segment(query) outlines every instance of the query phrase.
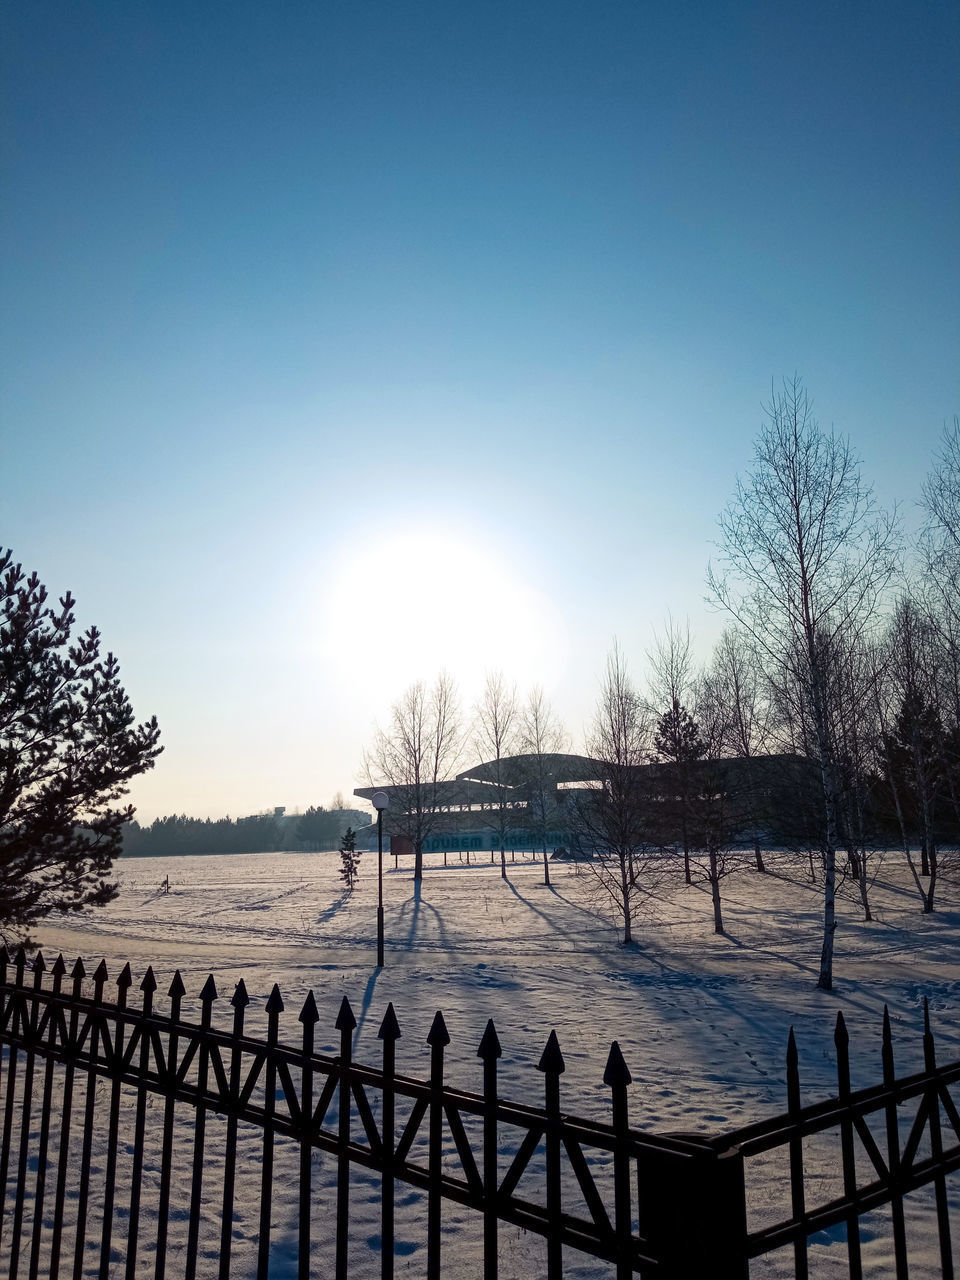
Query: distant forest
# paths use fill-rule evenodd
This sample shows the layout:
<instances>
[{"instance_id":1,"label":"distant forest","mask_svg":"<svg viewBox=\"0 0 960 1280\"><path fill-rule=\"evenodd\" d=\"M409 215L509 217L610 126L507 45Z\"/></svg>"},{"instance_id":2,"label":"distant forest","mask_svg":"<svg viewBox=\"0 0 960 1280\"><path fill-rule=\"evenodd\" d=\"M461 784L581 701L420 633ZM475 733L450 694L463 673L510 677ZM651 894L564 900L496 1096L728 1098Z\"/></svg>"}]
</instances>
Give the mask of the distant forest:
<instances>
[{"instance_id":1,"label":"distant forest","mask_svg":"<svg viewBox=\"0 0 960 1280\"><path fill-rule=\"evenodd\" d=\"M286 814L281 811L240 818L202 819L178 815L159 817L149 826L142 826L134 820L127 824L123 833L123 856L158 856L286 851L326 851L338 849L346 829L366 826L372 821L369 813L351 809L327 809L319 806L309 808L302 814Z\"/></svg>"}]
</instances>

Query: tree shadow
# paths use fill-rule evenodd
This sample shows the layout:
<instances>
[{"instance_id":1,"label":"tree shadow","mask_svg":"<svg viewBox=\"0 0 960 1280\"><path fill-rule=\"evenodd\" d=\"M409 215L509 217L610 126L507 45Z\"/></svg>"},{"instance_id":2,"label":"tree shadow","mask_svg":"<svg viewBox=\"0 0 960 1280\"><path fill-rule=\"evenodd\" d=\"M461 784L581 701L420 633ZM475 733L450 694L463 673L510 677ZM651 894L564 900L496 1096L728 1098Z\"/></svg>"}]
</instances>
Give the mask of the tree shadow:
<instances>
[{"instance_id":1,"label":"tree shadow","mask_svg":"<svg viewBox=\"0 0 960 1280\"><path fill-rule=\"evenodd\" d=\"M356 1040L359 1041L360 1035L369 1012L371 1005L377 981L382 971L377 967L375 967L365 987L361 1002L361 1009L356 1028Z\"/></svg>"},{"instance_id":2,"label":"tree shadow","mask_svg":"<svg viewBox=\"0 0 960 1280\"><path fill-rule=\"evenodd\" d=\"M406 939L402 945L409 949L413 946L416 940L420 919L421 910L430 912L436 920L440 944L449 951L451 944L441 913L423 898L422 881L415 881L413 896L401 905L399 917L401 923L412 903L412 912Z\"/></svg>"},{"instance_id":3,"label":"tree shadow","mask_svg":"<svg viewBox=\"0 0 960 1280\"><path fill-rule=\"evenodd\" d=\"M345 906L350 894L350 890L344 889L341 892L339 897L327 908L318 915L316 922L317 925L322 925L330 920Z\"/></svg>"},{"instance_id":4,"label":"tree shadow","mask_svg":"<svg viewBox=\"0 0 960 1280\"><path fill-rule=\"evenodd\" d=\"M533 904L531 900L523 896L508 877L505 881L511 892L534 914L541 918L554 932L565 935L569 932L554 921L550 916ZM548 887L557 898L578 910L596 924L600 924L605 930L612 927L609 920L572 902L554 889L552 885Z\"/></svg>"}]
</instances>

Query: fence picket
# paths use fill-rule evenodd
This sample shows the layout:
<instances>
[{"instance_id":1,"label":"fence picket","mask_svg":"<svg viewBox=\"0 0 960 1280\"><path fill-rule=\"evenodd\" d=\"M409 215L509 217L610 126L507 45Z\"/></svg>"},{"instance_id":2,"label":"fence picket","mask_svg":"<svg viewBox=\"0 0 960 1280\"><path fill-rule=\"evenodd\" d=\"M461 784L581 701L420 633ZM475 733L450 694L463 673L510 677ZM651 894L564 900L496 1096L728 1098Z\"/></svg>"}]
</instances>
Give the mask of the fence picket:
<instances>
[{"instance_id":1,"label":"fence picket","mask_svg":"<svg viewBox=\"0 0 960 1280\"><path fill-rule=\"evenodd\" d=\"M32 1280L40 1275L40 1256L48 1163L48 1157L52 1104L53 1081L56 1062L53 1051L57 1048L61 1024L60 1013L54 1004L48 1007L47 1035L49 1051L45 1067L43 1091L41 1103L41 1127L39 1139L37 1161L37 1173L34 1195L34 1228L30 1255L29 1274ZM52 967L53 994L56 998L60 993L66 966L61 953Z\"/></svg>"},{"instance_id":2,"label":"fence picket","mask_svg":"<svg viewBox=\"0 0 960 1280\"><path fill-rule=\"evenodd\" d=\"M849 1038L842 1012L838 1011L834 1038L837 1055L838 1097L843 1103L850 1099ZM848 1199L854 1196L857 1183L853 1125L849 1117L844 1117L840 1123L841 1148L844 1194ZM850 1280L862 1280L862 1268L859 1218L854 1207L846 1218L848 1262Z\"/></svg>"},{"instance_id":3,"label":"fence picket","mask_svg":"<svg viewBox=\"0 0 960 1280\"><path fill-rule=\"evenodd\" d=\"M450 1039L441 1011L437 1010L427 1040L431 1050L428 1158L429 1170L427 1243L427 1280L440 1280L441 1250L441 1223L442 1205L441 1188L443 1145L443 1114L444 1050Z\"/></svg>"},{"instance_id":4,"label":"fence picket","mask_svg":"<svg viewBox=\"0 0 960 1280\"><path fill-rule=\"evenodd\" d=\"M938 1236L941 1259L942 1280L953 1280L954 1273L949 1215L945 1178L942 1170L943 1146L940 1116L940 1098L936 1083L930 1082L927 1094L929 1117L931 1156L939 1170L934 1177L935 1199L937 1212ZM924 1021L923 1044L925 1072L931 1075L936 1071L935 1043L931 1028L928 1000L925 996L923 1004Z\"/></svg>"},{"instance_id":5,"label":"fence picket","mask_svg":"<svg viewBox=\"0 0 960 1280\"><path fill-rule=\"evenodd\" d=\"M559 1230L562 1213L560 1111L560 1076L565 1070L565 1064L555 1030L552 1030L538 1064L538 1069L545 1074L545 1097L546 1191L547 1213L551 1230L547 1240L548 1280L561 1280L563 1267L562 1238Z\"/></svg>"},{"instance_id":6,"label":"fence picket","mask_svg":"<svg viewBox=\"0 0 960 1280\"><path fill-rule=\"evenodd\" d=\"M476 1054L483 1060L483 1200L484 1222L484 1280L498 1280L498 1180L497 1063L503 1053L493 1020L489 1018Z\"/></svg>"},{"instance_id":7,"label":"fence picket","mask_svg":"<svg viewBox=\"0 0 960 1280\"><path fill-rule=\"evenodd\" d=\"M347 1280L349 1231L350 1160L351 1084L350 1072L352 1057L352 1033L357 1023L348 1000L344 995L335 1025L341 1036L338 1078L339 1082L337 1200L336 1237L336 1280Z\"/></svg>"},{"instance_id":8,"label":"fence picket","mask_svg":"<svg viewBox=\"0 0 960 1280\"><path fill-rule=\"evenodd\" d=\"M164 1063L165 1102L163 1118L155 1268L155 1280L164 1280L169 1223L169 1212L178 1062L180 1012L185 989L180 972L176 970L168 993L171 1003L167 1048Z\"/></svg>"},{"instance_id":9,"label":"fence picket","mask_svg":"<svg viewBox=\"0 0 960 1280\"><path fill-rule=\"evenodd\" d=\"M891 1099L885 1109L885 1119L887 1143L887 1163L890 1185L890 1201L894 1238L894 1252L897 1280L908 1280L905 1227L902 1193L900 1182L901 1154L897 1101ZM884 1009L881 1056L882 1060L883 1082L889 1088L894 1084L895 1077L893 1047L889 1011L885 1004Z\"/></svg>"},{"instance_id":10,"label":"fence picket","mask_svg":"<svg viewBox=\"0 0 960 1280\"><path fill-rule=\"evenodd\" d=\"M194 1144L187 1246L185 1261L185 1280L195 1280L197 1262L205 1148L205 1129L206 1109L198 1106L194 1131ZM200 993L201 1007L201 1031L208 1031L211 1025L213 1004L218 997L214 979L211 973ZM203 1096L207 1089L209 1062L209 1047L206 1041L200 1042L198 1064L198 1095Z\"/></svg>"},{"instance_id":11,"label":"fence picket","mask_svg":"<svg viewBox=\"0 0 960 1280\"><path fill-rule=\"evenodd\" d=\"M8 1175L15 1106L17 1067L17 1046L11 1042L8 1054L6 1092L4 1108L4 1124L0 1154L0 1244L3 1240ZM4 1027L15 1035L19 996L17 989L22 986L24 966L27 959L22 946L15 959L14 991L8 995L4 1010ZM7 953L4 947L3 952L5 969Z\"/></svg>"},{"instance_id":12,"label":"fence picket","mask_svg":"<svg viewBox=\"0 0 960 1280\"><path fill-rule=\"evenodd\" d=\"M74 1243L74 1280L80 1280L84 1269L84 1255L88 1242L86 1229L89 1201L93 1141L96 1125L96 1099L99 1079L95 1072L89 1072L87 1078L82 1132L76 1231ZM96 1061L99 1053L100 1023L96 1015L96 1007L102 1004L103 990L107 976L106 964L102 961L94 973L94 989L93 1006L87 1010L85 1024L79 1028L79 1045L88 1037L91 1061Z\"/></svg>"},{"instance_id":13,"label":"fence picket","mask_svg":"<svg viewBox=\"0 0 960 1280\"><path fill-rule=\"evenodd\" d=\"M631 1256L632 1220L629 1159L625 1144L628 1133L628 1111L627 1090L632 1078L617 1041L613 1040L602 1080L612 1091L612 1119L617 1138L614 1154L614 1217L617 1242L617 1280L629 1280L633 1273Z\"/></svg>"},{"instance_id":14,"label":"fence picket","mask_svg":"<svg viewBox=\"0 0 960 1280\"><path fill-rule=\"evenodd\" d=\"M803 1147L803 1136L797 1125L801 1112L798 1060L798 1053L793 1026L789 1032L786 1060L786 1074L788 1113L795 1126L789 1141L789 1157L792 1213L798 1223L805 1224L805 1201ZM808 1272L807 1233L805 1227L794 1239L795 1280L807 1280Z\"/></svg>"},{"instance_id":15,"label":"fence picket","mask_svg":"<svg viewBox=\"0 0 960 1280\"><path fill-rule=\"evenodd\" d=\"M219 1280L229 1280L232 1246L235 1187L236 1157L242 1065L241 1041L243 1037L246 1006L251 1003L242 977L237 984L231 1002L234 1012L230 1049L229 1093L230 1109L228 1113L224 1163L220 1250Z\"/></svg>"},{"instance_id":16,"label":"fence picket","mask_svg":"<svg viewBox=\"0 0 960 1280\"><path fill-rule=\"evenodd\" d=\"M147 1093L145 1082L149 1067L151 1040L148 1028L153 1009L153 1000L157 985L152 967L148 967L140 986L142 994L141 1023L134 1036L139 1035L140 1054L134 1129L134 1137L129 1210L125 1280L134 1280L139 1240L139 1223L145 1140Z\"/></svg>"},{"instance_id":17,"label":"fence picket","mask_svg":"<svg viewBox=\"0 0 960 1280\"><path fill-rule=\"evenodd\" d=\"M69 1162L68 1158L71 1133L75 1060L80 1031L80 1011L82 988L85 972L82 959L78 957L71 971L72 989L66 1063L64 1078L60 1139L58 1150L58 1166L53 1229L51 1243L51 1257L50 1272L51 1280L58 1280L60 1263L66 1198L65 1191Z\"/></svg>"},{"instance_id":18,"label":"fence picket","mask_svg":"<svg viewBox=\"0 0 960 1280\"><path fill-rule=\"evenodd\" d=\"M272 1124L275 1109L277 1069L275 1057L272 1052L277 1046L279 1035L279 1016L284 1007L278 985L274 984L266 1005L268 1019L267 1052L265 1057L262 1156L257 1278L261 1280L268 1280L270 1243L273 1181L274 1132Z\"/></svg>"},{"instance_id":19,"label":"fence picket","mask_svg":"<svg viewBox=\"0 0 960 1280\"><path fill-rule=\"evenodd\" d=\"M26 1196L27 1172L31 1133L31 1118L33 1098L33 1081L35 1069L35 1053L32 1046L37 1034L41 1006L36 1000L31 1003L28 1021L30 1046L25 1055L21 1105L20 1138L17 1169L17 1182L11 1242L10 1280L16 1280L19 1268L19 1255L22 1236L23 1214ZM41 990L43 974L46 968L42 952L38 953L33 965L33 991Z\"/></svg>"},{"instance_id":20,"label":"fence picket","mask_svg":"<svg viewBox=\"0 0 960 1280\"><path fill-rule=\"evenodd\" d=\"M300 1109L299 1195L298 1216L298 1280L310 1280L312 1181L312 1166L313 1068L312 1062L316 1023L320 1020L313 991L309 990L297 1019L302 1023L302 1055Z\"/></svg>"},{"instance_id":21,"label":"fence picket","mask_svg":"<svg viewBox=\"0 0 960 1280\"><path fill-rule=\"evenodd\" d=\"M113 1213L116 1180L121 1092L121 1068L123 1057L124 1033L124 1021L121 1015L115 1023L113 1050L110 1063L111 1075L108 1133L107 1162L105 1176L102 1235L99 1272L99 1280L109 1280L112 1243ZM130 966L126 963L117 980L117 1009L121 1014L126 1007L127 993L132 981Z\"/></svg>"},{"instance_id":22,"label":"fence picket","mask_svg":"<svg viewBox=\"0 0 960 1280\"><path fill-rule=\"evenodd\" d=\"M381 1280L393 1280L394 1270L395 1236L394 1207L395 1183L394 1161L395 1157L395 1106L396 1098L394 1082L396 1041L400 1038L401 1032L392 1002L390 1001L378 1032L378 1037L382 1042L382 1070L383 1078L381 1135L382 1157L381 1192Z\"/></svg>"}]
</instances>

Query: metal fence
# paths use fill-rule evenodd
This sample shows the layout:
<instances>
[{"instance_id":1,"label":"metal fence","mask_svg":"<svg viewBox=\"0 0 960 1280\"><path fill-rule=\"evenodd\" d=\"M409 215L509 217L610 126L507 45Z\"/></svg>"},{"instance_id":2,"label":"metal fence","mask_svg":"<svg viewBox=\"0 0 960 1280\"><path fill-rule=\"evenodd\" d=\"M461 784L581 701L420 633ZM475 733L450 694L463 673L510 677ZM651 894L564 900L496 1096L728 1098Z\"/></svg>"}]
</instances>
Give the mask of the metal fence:
<instances>
[{"instance_id":1,"label":"metal fence","mask_svg":"<svg viewBox=\"0 0 960 1280\"><path fill-rule=\"evenodd\" d=\"M311 992L299 1012L299 1045L280 1043L281 992L275 987L265 1005L266 1034L254 1038L244 1030L249 998L242 981L235 987L229 1028L214 1026L215 984L210 977L198 996L199 1022L182 1017L185 989L178 972L169 988L167 1013L156 1009L153 969L140 982L140 1008L127 1005L133 978L126 965L109 1000L104 963L88 978L79 959L69 974L61 956L52 967L0 949L0 1108L0 1255L11 1277L182 1276L357 1275L356 1180L366 1179L366 1211L375 1203L378 1222L365 1256L383 1279L400 1270L438 1280L447 1260L464 1269L447 1227L476 1223L476 1272L491 1280L502 1274L505 1228L542 1237L548 1280L590 1264L610 1276L681 1280L702 1276L747 1280L752 1260L792 1250L790 1275L808 1275L809 1240L837 1228L846 1235L846 1272L854 1280L862 1275L861 1220L889 1205L895 1275L906 1278L908 1249L904 1197L921 1186L933 1187L932 1223L942 1276L953 1277L947 1177L960 1165L960 1115L950 1089L960 1080L960 1062L937 1067L928 1018L924 1034L925 1071L897 1080L888 1019L884 1027L882 1085L852 1093L845 1029L838 1018L838 1095L827 1102L802 1108L793 1033L788 1052L788 1111L775 1119L715 1137L652 1135L629 1126L629 1074L617 1042L612 1044L602 1079L611 1092L609 1124L573 1116L561 1107L562 1051L552 1032L539 1061L545 1097L539 1108L501 1098L497 1077L501 1048L492 1020L480 1041L483 1093L456 1090L445 1080L446 1025L438 1011L428 1037L430 1069L423 1080L396 1072L397 1017L390 1004L379 1029L383 1057L377 1068L352 1061L355 1016L345 998L338 1014L339 1054L315 1053L318 1010ZM750 1171L769 1171L778 1152L788 1159L789 1210L778 1222L756 1224ZM426 1237L416 1259L404 1258L394 1227L409 1189L423 1200L412 1225ZM277 1266L277 1194L286 1196L282 1266ZM827 1133L839 1134L839 1158L826 1157L817 1145ZM817 1200L809 1190L834 1181L839 1193Z\"/></svg>"}]
</instances>

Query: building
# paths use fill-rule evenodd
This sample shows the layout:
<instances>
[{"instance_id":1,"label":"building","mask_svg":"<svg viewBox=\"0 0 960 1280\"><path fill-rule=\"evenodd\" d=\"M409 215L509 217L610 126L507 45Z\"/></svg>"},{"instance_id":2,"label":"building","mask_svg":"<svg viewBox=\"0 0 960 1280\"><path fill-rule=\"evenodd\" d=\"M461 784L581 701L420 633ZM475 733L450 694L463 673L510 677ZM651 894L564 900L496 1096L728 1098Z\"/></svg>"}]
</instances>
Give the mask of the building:
<instances>
[{"instance_id":1,"label":"building","mask_svg":"<svg viewBox=\"0 0 960 1280\"><path fill-rule=\"evenodd\" d=\"M590 793L603 787L608 770L602 761L581 755L559 754L517 755L475 765L451 779L420 787L390 785L356 788L354 794L370 802L377 791L386 791L390 802L383 815L383 830L393 854L413 854L418 833L425 852L450 851L478 852L505 849L548 849L575 844L578 839L577 807L590 803ZM795 754L699 761L687 766L683 777L677 764L659 763L639 766L633 771L655 827L665 830L681 790L706 802L722 797L726 804L728 829L740 833L744 839L776 839L782 818L796 811L798 798L810 793L812 762ZM358 837L365 846L376 842L376 825L358 831Z\"/></svg>"}]
</instances>

